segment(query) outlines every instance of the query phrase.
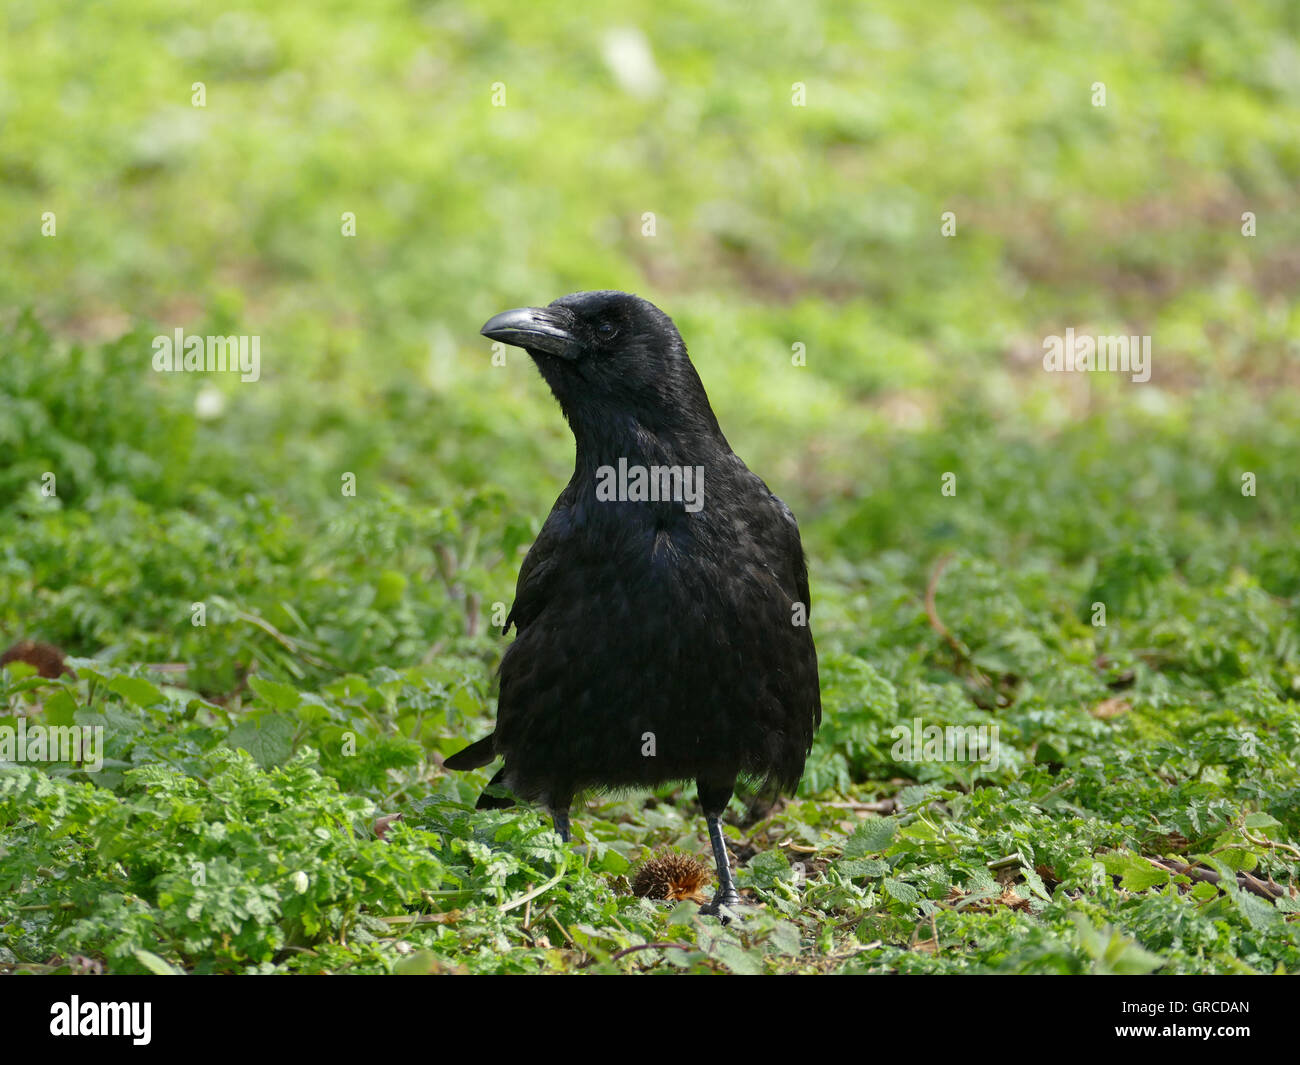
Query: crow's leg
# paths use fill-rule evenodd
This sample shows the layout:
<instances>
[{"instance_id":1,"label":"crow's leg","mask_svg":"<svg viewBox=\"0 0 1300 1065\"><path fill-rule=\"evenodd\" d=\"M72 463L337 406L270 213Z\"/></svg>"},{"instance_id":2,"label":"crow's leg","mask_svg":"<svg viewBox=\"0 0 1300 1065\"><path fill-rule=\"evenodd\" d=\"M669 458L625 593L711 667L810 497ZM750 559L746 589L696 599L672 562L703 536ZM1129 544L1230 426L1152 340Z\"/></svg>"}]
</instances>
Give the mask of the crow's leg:
<instances>
[{"instance_id":1,"label":"crow's leg","mask_svg":"<svg viewBox=\"0 0 1300 1065\"><path fill-rule=\"evenodd\" d=\"M734 788L734 778L724 783L698 781L698 792L705 816L717 871L718 889L713 899L701 909L701 913L719 916L725 925L728 919L720 911L722 907L733 907L739 905L741 900L732 877L726 847L721 828L721 817L732 795Z\"/></svg>"},{"instance_id":2,"label":"crow's leg","mask_svg":"<svg viewBox=\"0 0 1300 1065\"><path fill-rule=\"evenodd\" d=\"M559 834L560 839L560 843L568 843L568 806L551 806L551 822L555 827L556 834Z\"/></svg>"}]
</instances>

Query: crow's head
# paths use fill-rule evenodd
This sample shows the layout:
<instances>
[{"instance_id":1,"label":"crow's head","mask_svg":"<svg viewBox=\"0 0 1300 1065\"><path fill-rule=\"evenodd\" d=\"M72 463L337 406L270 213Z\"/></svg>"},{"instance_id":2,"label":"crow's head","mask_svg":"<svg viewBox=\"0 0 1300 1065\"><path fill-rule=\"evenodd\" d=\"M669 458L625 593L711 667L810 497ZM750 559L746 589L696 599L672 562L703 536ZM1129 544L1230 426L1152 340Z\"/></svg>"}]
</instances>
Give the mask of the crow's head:
<instances>
[{"instance_id":1,"label":"crow's head","mask_svg":"<svg viewBox=\"0 0 1300 1065\"><path fill-rule=\"evenodd\" d=\"M717 432L717 426L703 388L672 319L646 300L621 291L592 291L563 296L544 308L521 308L498 313L483 326L480 333L492 339L526 349L563 408L575 432L629 419L653 431L680 429Z\"/></svg>"}]
</instances>

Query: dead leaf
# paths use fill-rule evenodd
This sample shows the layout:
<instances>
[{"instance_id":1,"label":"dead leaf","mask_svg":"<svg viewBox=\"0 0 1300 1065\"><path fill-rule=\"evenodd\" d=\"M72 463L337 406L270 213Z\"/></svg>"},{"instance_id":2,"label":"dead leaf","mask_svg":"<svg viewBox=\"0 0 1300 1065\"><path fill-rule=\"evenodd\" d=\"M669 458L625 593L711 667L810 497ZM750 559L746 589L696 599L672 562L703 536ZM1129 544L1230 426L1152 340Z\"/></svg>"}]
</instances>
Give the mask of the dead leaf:
<instances>
[{"instance_id":1,"label":"dead leaf","mask_svg":"<svg viewBox=\"0 0 1300 1065\"><path fill-rule=\"evenodd\" d=\"M1103 720L1109 720L1131 710L1131 704L1124 698L1108 698L1100 702L1090 709L1089 713L1096 718Z\"/></svg>"}]
</instances>

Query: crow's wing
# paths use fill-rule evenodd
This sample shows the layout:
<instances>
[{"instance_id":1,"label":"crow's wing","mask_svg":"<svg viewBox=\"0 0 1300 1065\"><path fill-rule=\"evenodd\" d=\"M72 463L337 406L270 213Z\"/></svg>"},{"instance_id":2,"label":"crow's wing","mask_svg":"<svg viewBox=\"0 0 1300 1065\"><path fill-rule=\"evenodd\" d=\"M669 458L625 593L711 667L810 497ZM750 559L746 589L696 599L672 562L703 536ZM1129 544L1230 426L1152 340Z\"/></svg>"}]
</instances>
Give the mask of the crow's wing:
<instances>
[{"instance_id":1,"label":"crow's wing","mask_svg":"<svg viewBox=\"0 0 1300 1065\"><path fill-rule=\"evenodd\" d=\"M566 490L557 501L536 540L528 552L521 567L517 582L515 600L503 626L502 635L506 635L513 624L518 632L527 627L544 609L554 583L553 578L557 573L559 548L570 528L570 490Z\"/></svg>"},{"instance_id":2,"label":"crow's wing","mask_svg":"<svg viewBox=\"0 0 1300 1065\"><path fill-rule=\"evenodd\" d=\"M769 495L788 524L787 540L789 547L789 553L795 572L796 590L798 594L798 601L804 604L809 613L811 609L809 585L806 564L796 518L791 509L777 496L769 491Z\"/></svg>"},{"instance_id":3,"label":"crow's wing","mask_svg":"<svg viewBox=\"0 0 1300 1065\"><path fill-rule=\"evenodd\" d=\"M502 629L502 635L506 635L513 624L518 632L527 627L543 609L550 593L551 579L557 568L557 547L563 538L562 529L567 528L568 510L565 492L557 502L536 540L526 555L517 581L515 601ZM444 767L458 771L476 769L486 765L496 757L494 732L444 760Z\"/></svg>"},{"instance_id":4,"label":"crow's wing","mask_svg":"<svg viewBox=\"0 0 1300 1065\"><path fill-rule=\"evenodd\" d=\"M796 519L791 509L777 496L768 490L770 496L784 520L782 524L787 558L792 569L798 601L804 605L806 615L810 620L811 610L810 592L806 561ZM822 712L819 685L816 684L816 653L810 636L808 646L812 661L814 682L812 694L813 718L816 726L821 726Z\"/></svg>"}]
</instances>

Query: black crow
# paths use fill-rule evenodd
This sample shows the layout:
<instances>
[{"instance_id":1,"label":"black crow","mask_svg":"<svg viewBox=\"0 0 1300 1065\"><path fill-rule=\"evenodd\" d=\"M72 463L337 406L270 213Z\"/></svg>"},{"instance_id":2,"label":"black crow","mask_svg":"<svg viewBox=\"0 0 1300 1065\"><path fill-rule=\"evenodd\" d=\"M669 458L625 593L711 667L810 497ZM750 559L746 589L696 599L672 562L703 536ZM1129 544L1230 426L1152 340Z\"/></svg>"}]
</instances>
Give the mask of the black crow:
<instances>
[{"instance_id":1,"label":"black crow","mask_svg":"<svg viewBox=\"0 0 1300 1065\"><path fill-rule=\"evenodd\" d=\"M796 788L821 717L817 658L808 623L809 587L799 532L792 512L729 448L673 320L650 303L626 292L597 291L564 296L546 307L505 310L482 326L484 336L526 349L561 406L577 441L575 469L523 563L504 633L514 624L518 636L503 655L496 731L445 761L452 770L472 769L505 758L491 783L548 808L561 837L567 841L569 808L575 795L695 779L716 862L719 887L706 912L738 903L719 822L739 779L767 794ZM479 800L479 808L511 804L490 787Z\"/></svg>"}]
</instances>

